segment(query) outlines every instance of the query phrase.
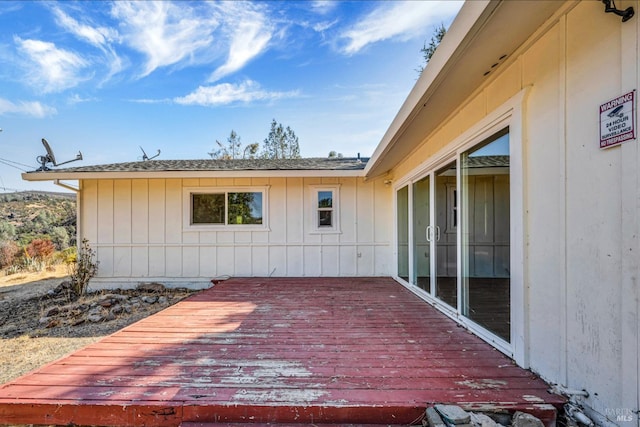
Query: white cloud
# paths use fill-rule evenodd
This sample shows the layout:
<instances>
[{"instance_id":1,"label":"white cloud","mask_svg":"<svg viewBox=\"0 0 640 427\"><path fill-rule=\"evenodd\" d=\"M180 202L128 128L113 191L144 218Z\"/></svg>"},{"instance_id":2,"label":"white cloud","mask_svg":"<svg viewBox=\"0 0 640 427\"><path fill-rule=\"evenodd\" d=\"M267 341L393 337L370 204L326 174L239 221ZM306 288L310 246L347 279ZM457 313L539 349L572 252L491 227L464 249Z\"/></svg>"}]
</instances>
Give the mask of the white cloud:
<instances>
[{"instance_id":1,"label":"white cloud","mask_svg":"<svg viewBox=\"0 0 640 427\"><path fill-rule=\"evenodd\" d=\"M218 26L218 22L213 15L200 13L185 3L178 5L168 2L126 1L118 1L113 4L111 13L117 19L121 20L121 35L125 43L146 56L146 63L140 77L147 76L158 68L177 64L186 61L196 62L196 54L210 47L213 41L213 33Z\"/></svg>"},{"instance_id":2,"label":"white cloud","mask_svg":"<svg viewBox=\"0 0 640 427\"><path fill-rule=\"evenodd\" d=\"M78 94L77 93L68 97L67 102L67 104L72 105L80 104L81 103L92 102L97 100L97 98L83 98Z\"/></svg>"},{"instance_id":3,"label":"white cloud","mask_svg":"<svg viewBox=\"0 0 640 427\"><path fill-rule=\"evenodd\" d=\"M77 37L97 47L102 47L107 45L118 38L117 30L106 27L94 27L87 24L82 24L67 14L55 5L52 10L58 25L75 35Z\"/></svg>"},{"instance_id":4,"label":"white cloud","mask_svg":"<svg viewBox=\"0 0 640 427\"><path fill-rule=\"evenodd\" d=\"M237 84L224 83L212 86L201 86L193 92L183 97L174 98L174 102L184 105L215 106L229 104L236 102L267 101L294 97L298 96L298 92L269 92L262 89L259 84L250 80Z\"/></svg>"},{"instance_id":5,"label":"white cloud","mask_svg":"<svg viewBox=\"0 0 640 427\"><path fill-rule=\"evenodd\" d=\"M333 0L316 0L310 3L313 11L319 14L323 15L328 13L335 9L340 2Z\"/></svg>"},{"instance_id":6,"label":"white cloud","mask_svg":"<svg viewBox=\"0 0 640 427\"><path fill-rule=\"evenodd\" d=\"M448 20L456 14L462 3L458 1L399 1L397 2L382 2L379 7L374 10L348 30L341 35L341 39L346 39L346 43L341 49L344 54L354 54L370 44L390 39L406 40L425 35L425 31L440 23L444 20Z\"/></svg>"},{"instance_id":7,"label":"white cloud","mask_svg":"<svg viewBox=\"0 0 640 427\"><path fill-rule=\"evenodd\" d=\"M58 112L55 108L44 105L39 102L30 102L22 101L15 103L2 98L0 98L0 115L9 114L13 114L24 115L38 118L42 118L56 114Z\"/></svg>"},{"instance_id":8,"label":"white cloud","mask_svg":"<svg viewBox=\"0 0 640 427\"><path fill-rule=\"evenodd\" d=\"M217 68L208 80L213 82L237 71L243 67L251 60L264 51L272 37L273 30L264 14L258 9L247 3L223 2L220 6L223 18L230 35L229 51L226 63Z\"/></svg>"},{"instance_id":9,"label":"white cloud","mask_svg":"<svg viewBox=\"0 0 640 427\"><path fill-rule=\"evenodd\" d=\"M339 22L338 21L337 19L331 22L327 21L317 23L312 27L314 31L322 33L323 32L329 29Z\"/></svg>"},{"instance_id":10,"label":"white cloud","mask_svg":"<svg viewBox=\"0 0 640 427\"><path fill-rule=\"evenodd\" d=\"M60 7L53 6L52 11L56 19L56 23L61 27L74 35L78 38L96 47L102 51L106 58L109 72L106 78L107 80L114 75L121 71L124 67L121 59L116 52L112 45L113 42L118 40L119 36L116 30L108 27L98 26L93 26L81 23L67 14L59 8Z\"/></svg>"},{"instance_id":11,"label":"white cloud","mask_svg":"<svg viewBox=\"0 0 640 427\"><path fill-rule=\"evenodd\" d=\"M87 61L78 55L70 51L57 48L53 43L30 39L22 39L16 36L13 41L18 45L18 49L25 57L27 61L24 67L28 70L26 76L29 83L46 93L55 92L59 92L75 86L83 80L79 73L84 68L88 65Z\"/></svg>"}]
</instances>

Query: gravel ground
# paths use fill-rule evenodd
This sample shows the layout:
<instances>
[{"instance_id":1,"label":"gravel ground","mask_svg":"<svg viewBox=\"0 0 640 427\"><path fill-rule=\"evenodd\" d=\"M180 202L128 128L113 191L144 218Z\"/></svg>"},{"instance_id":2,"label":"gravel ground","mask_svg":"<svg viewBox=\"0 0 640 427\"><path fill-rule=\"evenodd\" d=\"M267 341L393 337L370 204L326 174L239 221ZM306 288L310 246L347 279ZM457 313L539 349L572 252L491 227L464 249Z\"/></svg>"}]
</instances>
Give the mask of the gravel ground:
<instances>
[{"instance_id":1,"label":"gravel ground","mask_svg":"<svg viewBox=\"0 0 640 427\"><path fill-rule=\"evenodd\" d=\"M123 312L110 321L92 322L84 322L75 326L68 325L62 319L44 324L40 322L43 314L55 306L61 307L71 302L62 297L52 297L49 292L68 279L62 266L53 271L41 273L18 274L10 276L0 276L0 384L7 382L113 333L122 328L179 301L194 292L185 290L166 290L160 293L165 296L166 304L144 305L130 313ZM81 298L80 302L88 304L99 300L105 293L97 292ZM123 292L109 291L110 294L119 293L126 293L130 295L131 291Z\"/></svg>"}]
</instances>

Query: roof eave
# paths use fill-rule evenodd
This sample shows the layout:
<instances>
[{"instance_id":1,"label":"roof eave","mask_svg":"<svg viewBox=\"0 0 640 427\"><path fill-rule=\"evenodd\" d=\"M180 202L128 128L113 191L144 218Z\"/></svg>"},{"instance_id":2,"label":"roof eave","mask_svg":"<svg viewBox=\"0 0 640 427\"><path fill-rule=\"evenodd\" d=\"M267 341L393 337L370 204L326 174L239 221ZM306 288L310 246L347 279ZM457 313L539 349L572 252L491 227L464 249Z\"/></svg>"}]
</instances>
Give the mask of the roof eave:
<instances>
[{"instance_id":1,"label":"roof eave","mask_svg":"<svg viewBox=\"0 0 640 427\"><path fill-rule=\"evenodd\" d=\"M502 69L503 61L508 62L511 57L538 29L545 22L564 5L563 1L547 0L512 1L503 0L466 1L432 58L410 93L371 157L365 169L365 178L371 179L388 173L413 151L453 113L471 95Z\"/></svg>"},{"instance_id":2,"label":"roof eave","mask_svg":"<svg viewBox=\"0 0 640 427\"><path fill-rule=\"evenodd\" d=\"M29 172L22 174L22 179L28 181L84 180L93 179L175 179L182 178L186 179L193 178L268 178L297 177L301 178L324 177L364 177L364 169L357 170L244 170L222 171L146 171L130 172L106 171L84 172L49 171Z\"/></svg>"},{"instance_id":3,"label":"roof eave","mask_svg":"<svg viewBox=\"0 0 640 427\"><path fill-rule=\"evenodd\" d=\"M365 169L365 177L370 178L384 174L388 170L380 170L381 159L390 151L397 140L397 136L410 122L429 97L429 93L435 90L436 83L443 74L447 67L451 65L464 40L470 33L475 23L485 14L489 13L495 5L491 0L481 0L465 2L427 65L409 94L372 155Z\"/></svg>"}]
</instances>

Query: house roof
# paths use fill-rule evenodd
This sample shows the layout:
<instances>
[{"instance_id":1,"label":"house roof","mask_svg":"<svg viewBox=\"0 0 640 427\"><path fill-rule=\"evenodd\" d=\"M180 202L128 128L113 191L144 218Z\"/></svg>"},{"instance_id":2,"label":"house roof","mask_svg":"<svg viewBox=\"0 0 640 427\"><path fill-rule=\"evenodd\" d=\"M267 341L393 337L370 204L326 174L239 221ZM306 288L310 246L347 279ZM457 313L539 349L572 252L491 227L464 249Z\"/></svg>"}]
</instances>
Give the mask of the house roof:
<instances>
[{"instance_id":1,"label":"house roof","mask_svg":"<svg viewBox=\"0 0 640 427\"><path fill-rule=\"evenodd\" d=\"M449 116L462 106L467 98L510 63L511 56L551 17L567 3L555 0L521 1L499 0L466 1L430 61L418 80L380 142L365 169L365 177L372 178L387 174L433 134Z\"/></svg>"},{"instance_id":2,"label":"house roof","mask_svg":"<svg viewBox=\"0 0 640 427\"><path fill-rule=\"evenodd\" d=\"M510 163L510 157L506 155L490 155L488 156L471 156L467 158L465 166L469 168L477 168L500 167L509 167Z\"/></svg>"},{"instance_id":3,"label":"house roof","mask_svg":"<svg viewBox=\"0 0 640 427\"><path fill-rule=\"evenodd\" d=\"M103 178L189 177L209 176L224 177L228 176L235 177L272 176L276 175L315 176L361 176L369 158L301 158L299 159L243 159L221 160L205 159L183 160L155 160L74 167L28 172L23 174L23 179L30 181L49 180L69 180Z\"/></svg>"}]
</instances>

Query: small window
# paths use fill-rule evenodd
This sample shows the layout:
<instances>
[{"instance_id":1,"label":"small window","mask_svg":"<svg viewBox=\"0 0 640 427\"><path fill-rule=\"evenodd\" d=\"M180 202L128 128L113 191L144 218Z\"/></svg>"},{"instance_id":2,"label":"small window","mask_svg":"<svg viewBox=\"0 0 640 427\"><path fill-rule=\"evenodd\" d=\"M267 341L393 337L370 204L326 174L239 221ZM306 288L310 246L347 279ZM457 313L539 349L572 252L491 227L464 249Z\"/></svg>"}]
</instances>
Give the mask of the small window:
<instances>
[{"instance_id":1,"label":"small window","mask_svg":"<svg viewBox=\"0 0 640 427\"><path fill-rule=\"evenodd\" d=\"M318 191L318 224L318 228L327 227L333 227L333 191Z\"/></svg>"},{"instance_id":2,"label":"small window","mask_svg":"<svg viewBox=\"0 0 640 427\"><path fill-rule=\"evenodd\" d=\"M190 188L185 190L185 206L187 214L185 220L185 227L204 226L220 226L225 227L236 226L242 228L253 226L264 228L265 224L265 212L266 190L243 189Z\"/></svg>"},{"instance_id":3,"label":"small window","mask_svg":"<svg viewBox=\"0 0 640 427\"><path fill-rule=\"evenodd\" d=\"M338 221L339 217L338 212L338 186L332 186L328 187L324 186L312 186L312 196L313 220L313 232L339 232Z\"/></svg>"}]
</instances>

